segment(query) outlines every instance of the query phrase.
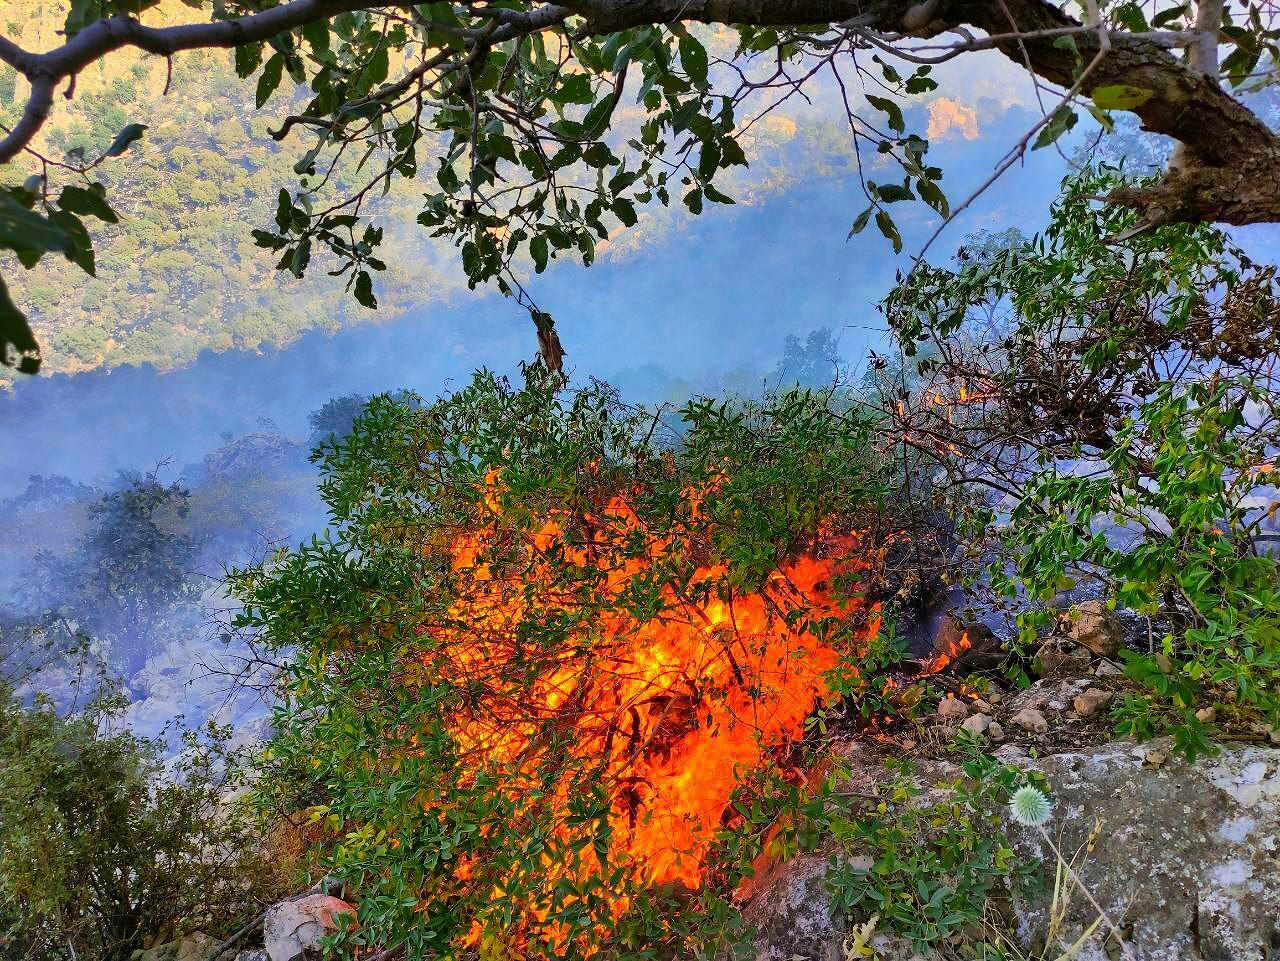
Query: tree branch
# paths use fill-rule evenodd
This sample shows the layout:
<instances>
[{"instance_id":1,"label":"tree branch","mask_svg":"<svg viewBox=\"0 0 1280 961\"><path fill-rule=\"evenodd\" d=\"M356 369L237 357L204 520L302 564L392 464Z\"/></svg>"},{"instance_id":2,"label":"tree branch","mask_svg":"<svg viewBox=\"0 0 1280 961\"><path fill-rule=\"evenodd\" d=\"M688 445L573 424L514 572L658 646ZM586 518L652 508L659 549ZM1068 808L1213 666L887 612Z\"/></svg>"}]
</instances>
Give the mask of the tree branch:
<instances>
[{"instance_id":1,"label":"tree branch","mask_svg":"<svg viewBox=\"0 0 1280 961\"><path fill-rule=\"evenodd\" d=\"M1200 220L1240 224L1280 219L1280 141L1261 120L1218 85L1216 44L1223 0L1202 0L1192 34L1139 34L1107 29L1096 16L1083 25L1046 0L932 0L908 5L899 0L568 0L527 10L494 12L491 30L466 37L469 51L563 25L569 17L582 17L578 35L602 35L645 25L690 22L777 27L828 24L853 36L870 37L867 27L877 31L875 45L912 60L911 49L900 42L955 31L966 37L954 50L994 48L1053 84L1089 97L1099 88L1122 85L1149 95L1132 109L1146 130L1168 135L1184 145L1177 162L1154 187L1116 192L1108 199L1142 209L1144 224ZM366 0L292 0L259 13L205 23L150 28L123 14L95 21L52 52L33 54L0 37L0 58L25 76L33 88L22 117L0 144L0 163L7 162L28 146L48 118L57 84L117 49L129 46L162 56L196 48L229 47L265 40L284 32L346 11L412 9L410 0L374 4ZM1186 42L1191 51L1186 63L1166 49ZM966 25L986 31L988 38L973 38L962 31ZM389 89L406 89L417 79L408 75ZM1073 37L1075 49L1054 42L1064 36Z\"/></svg>"}]
</instances>

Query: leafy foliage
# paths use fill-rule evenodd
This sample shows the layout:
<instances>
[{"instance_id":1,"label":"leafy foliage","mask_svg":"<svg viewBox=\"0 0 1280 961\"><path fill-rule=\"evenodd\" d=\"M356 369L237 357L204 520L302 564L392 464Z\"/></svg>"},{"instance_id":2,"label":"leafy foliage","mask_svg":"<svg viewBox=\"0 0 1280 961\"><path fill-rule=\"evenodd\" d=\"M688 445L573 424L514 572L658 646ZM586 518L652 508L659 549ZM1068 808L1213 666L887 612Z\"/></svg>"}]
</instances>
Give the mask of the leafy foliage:
<instances>
[{"instance_id":1,"label":"leafy foliage","mask_svg":"<svg viewBox=\"0 0 1280 961\"><path fill-rule=\"evenodd\" d=\"M403 947L409 957L461 949L579 957L601 951L633 957L682 950L709 955L742 935L729 895L767 844L776 811L798 797L797 788L765 790L764 774L803 752L799 742L732 720L745 704L765 715L784 709L770 694L780 678L758 646L770 630L819 644L779 657L784 672L818 685L817 670L867 646L868 611L859 598L869 590L856 565L813 589L821 604L777 580L797 551L816 550L815 531L848 531L870 522L886 487L864 417L800 391L742 407L700 399L681 410L678 441L652 413L623 409L603 387L568 395L536 367L520 391L483 372L462 392L423 409L375 396L346 439L321 446L332 532L234 579L245 604L244 626L261 629L271 646L294 651L261 792L272 808L307 811L323 833L316 868L359 889L359 926L337 938L345 946ZM667 758L711 786L722 757L740 765L717 798L704 786L709 824L690 814L663 820L659 775ZM635 687L640 657L667 658L673 635L691 637L693 656ZM695 611L760 617L767 628L701 627ZM697 736L707 740L698 764L682 753ZM657 859L640 842L657 834ZM822 688L804 687L811 705Z\"/></svg>"},{"instance_id":2,"label":"leafy foliage","mask_svg":"<svg viewBox=\"0 0 1280 961\"><path fill-rule=\"evenodd\" d=\"M1006 765L969 743L960 778L924 788L910 761L886 760L887 780L872 797L841 796L839 778L829 778L826 796L821 796L808 808L818 812L807 829L833 840L838 848L827 881L835 896L835 906L857 924L874 918L875 929L908 938L918 951L953 943L963 931L976 943L973 933L992 917L990 902L1019 892L1036 880L1039 864L1017 859L1006 835L1007 803L1017 789L1029 783L1043 784L1043 778ZM970 952L982 951L976 944L969 944Z\"/></svg>"},{"instance_id":3,"label":"leafy foliage","mask_svg":"<svg viewBox=\"0 0 1280 961\"><path fill-rule=\"evenodd\" d=\"M263 855L257 826L221 799L237 785L241 770L224 750L226 732L214 732L213 740L192 741L172 780L166 779L156 745L119 730L120 699L108 698L94 702L82 713L66 718L45 705L23 706L7 688L0 688L0 951L9 959L124 961L149 939L167 939L184 927L218 935L279 891L277 879Z\"/></svg>"},{"instance_id":4,"label":"leafy foliage","mask_svg":"<svg viewBox=\"0 0 1280 961\"><path fill-rule=\"evenodd\" d=\"M1216 706L1223 715L1280 720L1280 572L1262 537L1275 514L1270 476L1279 449L1275 340L1280 314L1275 268L1255 264L1220 231L1206 226L1168 226L1125 239L1134 215L1091 199L1118 182L1116 172L1100 171L1068 182L1045 235L1027 241L1014 237L964 248L954 268L926 267L909 277L884 304L891 322L908 351L923 340L936 354L921 361L920 402L900 417L903 436L933 457L964 491L991 490L1004 500L998 508L968 504L967 530L977 543L998 551L987 573L991 587L1008 599L1027 597L1038 605L1018 615L1024 641L1032 641L1052 616L1046 606L1060 590L1091 590L1141 617L1151 640L1147 651L1126 651L1127 672L1145 691L1121 709L1118 731L1145 735L1170 729L1188 756L1208 749L1197 708Z\"/></svg>"}]
</instances>

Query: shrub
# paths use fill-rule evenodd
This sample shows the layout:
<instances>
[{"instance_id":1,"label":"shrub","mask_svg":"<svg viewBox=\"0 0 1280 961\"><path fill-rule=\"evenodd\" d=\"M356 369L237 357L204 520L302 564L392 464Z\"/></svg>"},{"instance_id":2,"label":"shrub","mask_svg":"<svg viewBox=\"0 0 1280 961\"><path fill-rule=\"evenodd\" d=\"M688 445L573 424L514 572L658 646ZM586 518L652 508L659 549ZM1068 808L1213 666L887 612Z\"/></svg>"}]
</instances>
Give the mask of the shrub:
<instances>
[{"instance_id":1,"label":"shrub","mask_svg":"<svg viewBox=\"0 0 1280 961\"><path fill-rule=\"evenodd\" d=\"M927 344L915 404L903 405L897 427L904 441L931 456L958 492L992 494L961 506L963 528L978 551L992 551L985 576L998 595L1025 609L1018 616L1023 641L1032 641L1051 621L1049 603L1059 591L1081 589L1138 614L1150 639L1146 650L1125 651L1128 675L1141 687L1119 712L1117 731L1145 736L1170 730L1189 757L1210 748L1196 710L1214 704L1220 716L1280 723L1280 577L1274 557L1260 551L1255 536L1275 510L1266 497L1280 439L1275 339L1280 330L1280 306L1274 268L1258 265L1213 226L1180 224L1135 232L1134 213L1092 200L1120 182L1113 170L1069 180L1043 237L1007 236L965 246L952 268L921 267L884 303L890 322L909 353Z\"/></svg>"},{"instance_id":2,"label":"shrub","mask_svg":"<svg viewBox=\"0 0 1280 961\"><path fill-rule=\"evenodd\" d=\"M168 778L156 745L119 729L122 700L101 699L76 716L62 717L46 705L23 706L8 689L0 688L0 956L17 961L114 961L128 958L136 948L196 927L217 936L274 894L275 877L258 854L257 835L250 822L221 800L239 776L216 740L195 744Z\"/></svg>"},{"instance_id":3,"label":"shrub","mask_svg":"<svg viewBox=\"0 0 1280 961\"><path fill-rule=\"evenodd\" d=\"M348 884L358 899L359 926L339 936L340 945L402 948L410 958L461 951L567 957L713 953L742 934L729 895L768 842L773 813L802 796L800 789L756 791L764 772L795 771L806 763L802 728L807 711L851 686L845 660L873 644L876 615L868 599L870 545L863 532L876 527L886 481L866 417L799 390L749 406L695 400L667 428L658 413L625 409L600 385L574 394L533 370L519 391L483 372L468 389L428 407L373 397L347 436L320 446L332 531L235 579L246 608L240 626L262 631L271 646L293 651L261 800L275 809L304 810L327 838L316 847L317 868Z\"/></svg>"}]
</instances>

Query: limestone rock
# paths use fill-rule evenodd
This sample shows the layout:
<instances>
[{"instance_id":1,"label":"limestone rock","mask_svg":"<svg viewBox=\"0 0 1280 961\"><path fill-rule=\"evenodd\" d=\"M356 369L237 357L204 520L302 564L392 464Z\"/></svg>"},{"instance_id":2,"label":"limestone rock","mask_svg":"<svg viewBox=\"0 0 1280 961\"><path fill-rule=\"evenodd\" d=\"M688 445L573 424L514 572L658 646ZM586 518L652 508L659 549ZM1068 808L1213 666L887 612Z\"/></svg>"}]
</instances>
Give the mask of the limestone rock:
<instances>
[{"instance_id":1,"label":"limestone rock","mask_svg":"<svg viewBox=\"0 0 1280 961\"><path fill-rule=\"evenodd\" d=\"M256 948L252 949L243 950L234 956L234 961L270 961L265 949Z\"/></svg>"},{"instance_id":2,"label":"limestone rock","mask_svg":"<svg viewBox=\"0 0 1280 961\"><path fill-rule=\"evenodd\" d=\"M338 925L335 915L354 911L353 905L330 895L315 893L294 900L281 902L269 909L264 918L264 944L269 961L292 961L308 957L308 952L314 949L320 939L336 930Z\"/></svg>"},{"instance_id":3,"label":"limestone rock","mask_svg":"<svg viewBox=\"0 0 1280 961\"><path fill-rule=\"evenodd\" d=\"M1094 673L1097 677L1123 676L1124 670L1122 666L1114 661L1104 658L1095 666Z\"/></svg>"},{"instance_id":4,"label":"limestone rock","mask_svg":"<svg viewBox=\"0 0 1280 961\"><path fill-rule=\"evenodd\" d=\"M1114 742L1084 751L1038 758L1033 765L1049 779L1056 805L1051 833L1061 830L1060 850L1077 851L1097 820L1102 833L1092 853L1076 866L1083 882L1108 915L1131 926L1128 946L1134 961L1231 961L1272 956L1280 934L1280 751L1258 747L1225 747L1219 756L1187 764L1166 743L1155 746L1168 756L1158 768L1145 764L1148 748ZM1044 931L1049 911L1048 897L1040 894L1033 902L1017 904L1020 936L1027 940ZM1073 897L1060 938L1068 945L1095 919L1086 898ZM1038 831L1019 831L1014 838L1019 854L1040 857L1051 865L1053 856ZM1084 945L1074 961L1111 961L1101 931Z\"/></svg>"},{"instance_id":5,"label":"limestone rock","mask_svg":"<svg viewBox=\"0 0 1280 961\"><path fill-rule=\"evenodd\" d=\"M1049 726L1045 716L1038 710L1031 708L1024 708L1011 718L1012 722L1028 732L1039 734L1047 733Z\"/></svg>"},{"instance_id":6,"label":"limestone rock","mask_svg":"<svg viewBox=\"0 0 1280 961\"><path fill-rule=\"evenodd\" d=\"M1113 699L1113 693L1099 688L1088 688L1073 699L1073 707L1076 713L1083 718L1091 717L1109 704Z\"/></svg>"},{"instance_id":7,"label":"limestone rock","mask_svg":"<svg viewBox=\"0 0 1280 961\"><path fill-rule=\"evenodd\" d=\"M953 723L968 716L970 712L968 704L960 699L948 696L940 701L937 710L938 718L945 723Z\"/></svg>"},{"instance_id":8,"label":"limestone rock","mask_svg":"<svg viewBox=\"0 0 1280 961\"><path fill-rule=\"evenodd\" d=\"M1068 856L1082 850L1096 823L1100 832L1092 851L1074 862L1085 886L1110 917L1125 925L1127 956L1134 961L1230 961L1275 958L1280 938L1280 750L1255 746L1224 746L1221 755L1188 765L1165 740L1149 746L1118 742L1035 759L1013 744L996 751L1003 759L1043 773L1056 802L1048 833ZM824 878L833 854L806 854L764 871L745 910L749 920L760 927L755 961L845 961L843 946L850 926L836 914ZM1053 853L1039 831L1011 826L1011 836L1019 859L1042 859L1048 887L1012 904L1015 935L1025 949L1041 950L1052 901ZM1077 892L1069 901L1051 958L1066 950L1096 918L1088 900ZM1121 956L1101 927L1080 946L1072 961L1114 961ZM854 783L880 777L879 763L851 749ZM912 954L895 952L887 931L878 931L871 943L887 958L904 961ZM920 773L922 786L954 774L941 767ZM1151 749L1169 756L1158 768L1143 763Z\"/></svg>"},{"instance_id":9,"label":"limestone rock","mask_svg":"<svg viewBox=\"0 0 1280 961\"><path fill-rule=\"evenodd\" d=\"M1119 623L1114 613L1107 608L1104 601L1095 599L1079 603L1060 620L1067 638L1099 656L1112 657L1119 649L1122 633Z\"/></svg>"},{"instance_id":10,"label":"limestone rock","mask_svg":"<svg viewBox=\"0 0 1280 961\"><path fill-rule=\"evenodd\" d=\"M986 731L986 735L991 742L999 742L1004 740L1006 735L1002 726L998 722L992 721Z\"/></svg>"},{"instance_id":11,"label":"limestone rock","mask_svg":"<svg viewBox=\"0 0 1280 961\"><path fill-rule=\"evenodd\" d=\"M971 734L980 735L987 733L992 723L992 718L985 714L974 714L966 719L960 727Z\"/></svg>"},{"instance_id":12,"label":"limestone rock","mask_svg":"<svg viewBox=\"0 0 1280 961\"><path fill-rule=\"evenodd\" d=\"M1069 677L1076 677L1089 673L1090 657L1089 651L1084 647L1064 638L1051 638L1040 647L1037 655L1038 669L1041 674L1050 677L1064 676Z\"/></svg>"}]
</instances>

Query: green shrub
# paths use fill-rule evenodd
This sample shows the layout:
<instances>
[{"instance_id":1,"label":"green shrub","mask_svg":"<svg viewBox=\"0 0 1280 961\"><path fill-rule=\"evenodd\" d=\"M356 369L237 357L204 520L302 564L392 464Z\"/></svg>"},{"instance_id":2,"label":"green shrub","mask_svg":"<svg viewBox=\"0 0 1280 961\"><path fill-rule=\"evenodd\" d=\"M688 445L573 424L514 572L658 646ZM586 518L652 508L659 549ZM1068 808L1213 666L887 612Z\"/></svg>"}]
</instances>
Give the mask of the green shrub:
<instances>
[{"instance_id":1,"label":"green shrub","mask_svg":"<svg viewBox=\"0 0 1280 961\"><path fill-rule=\"evenodd\" d=\"M875 930L907 938L921 951L949 944L962 937L979 954L985 925L995 917L989 901L1006 898L1038 880L1039 862L1018 861L1006 834L1009 801L1018 787L1044 782L996 759L970 744L959 777L926 788L909 761L886 759L887 779L872 796L841 795L838 775L830 778L820 811L806 827L812 833L835 842L836 851L827 883L834 895L834 906L857 925L874 920Z\"/></svg>"},{"instance_id":2,"label":"green shrub","mask_svg":"<svg viewBox=\"0 0 1280 961\"><path fill-rule=\"evenodd\" d=\"M803 716L839 686L823 677L869 644L868 579L859 563L843 564L840 534L874 527L888 481L866 417L800 390L749 406L694 400L665 426L659 413L626 409L601 385L572 394L535 370L522 390L482 373L470 387L427 408L375 396L346 435L319 448L330 533L235 579L246 609L240 626L262 630L270 646L293 653L260 794L274 810L306 810L319 833L316 869L347 884L358 905L359 927L338 937L344 951L363 944L403 949L409 959L465 951L547 957L711 955L744 935L731 892L769 842L769 824L803 792L769 788L766 771L806 765Z\"/></svg>"},{"instance_id":3,"label":"green shrub","mask_svg":"<svg viewBox=\"0 0 1280 961\"><path fill-rule=\"evenodd\" d=\"M144 945L197 927L212 935L222 934L277 892L274 875L260 855L259 835L250 822L220 799L239 777L217 741L190 744L186 757L167 778L157 746L125 731L120 719L121 700L101 699L76 716L63 718L47 705L23 706L8 689L0 687L0 956L15 961L118 961Z\"/></svg>"},{"instance_id":4,"label":"green shrub","mask_svg":"<svg viewBox=\"0 0 1280 961\"><path fill-rule=\"evenodd\" d=\"M1273 267L1257 265L1216 227L1180 224L1137 231L1134 212L1093 200L1121 182L1114 170L1069 179L1045 234L1028 241L1015 234L966 245L950 268L921 267L890 296L884 309L907 351L926 343L916 404L905 407L898 427L906 440L931 453L958 493L981 496L959 506L960 523L975 553L990 561L979 582L1017 609L1022 641L1032 642L1053 620L1050 603L1061 590L1086 589L1139 617L1146 650L1125 650L1126 673L1140 688L1119 710L1117 732L1147 736L1168 730L1188 757L1209 749L1203 707L1241 724L1280 723L1280 573L1275 558L1259 551L1255 536L1268 516L1267 496L1280 440L1275 340L1280 331L1280 296Z\"/></svg>"}]
</instances>

